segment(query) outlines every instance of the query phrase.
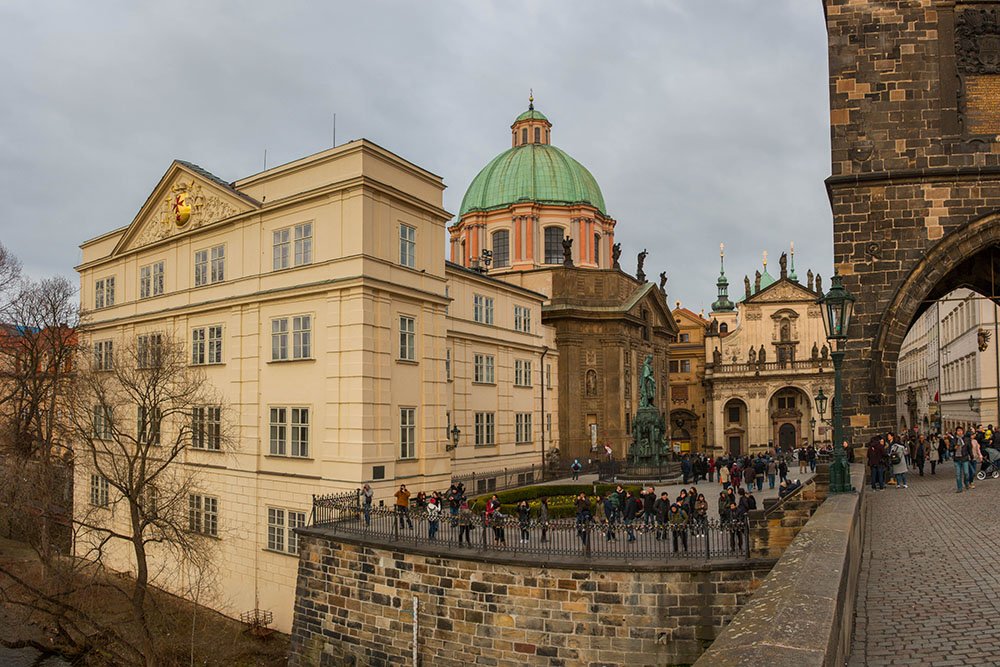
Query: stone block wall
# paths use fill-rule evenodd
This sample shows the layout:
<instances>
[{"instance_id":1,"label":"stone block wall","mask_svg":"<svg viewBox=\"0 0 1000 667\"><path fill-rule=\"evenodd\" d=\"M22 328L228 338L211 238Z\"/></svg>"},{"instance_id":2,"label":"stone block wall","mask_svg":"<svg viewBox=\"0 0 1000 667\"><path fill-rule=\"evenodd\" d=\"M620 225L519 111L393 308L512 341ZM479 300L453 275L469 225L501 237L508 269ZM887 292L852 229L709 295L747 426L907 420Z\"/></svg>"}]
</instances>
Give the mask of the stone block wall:
<instances>
[{"instance_id":1,"label":"stone block wall","mask_svg":"<svg viewBox=\"0 0 1000 667\"><path fill-rule=\"evenodd\" d=\"M831 175L826 182L834 219L834 260L847 288L858 298L845 361L845 412L849 436L858 444L877 432L892 429L896 423L895 375L899 349L910 324L928 303L964 283L985 294L992 294L994 259L979 256L1000 240L1000 68L993 37L997 2L938 0L825 0L830 73Z\"/></svg>"},{"instance_id":2,"label":"stone block wall","mask_svg":"<svg viewBox=\"0 0 1000 667\"><path fill-rule=\"evenodd\" d=\"M420 550L404 551L343 541L315 528L302 531L290 665L356 665L375 666L409 664L413 643L413 596L419 596L417 643L421 664L439 667L554 665L562 666L687 664L693 662L737 613L772 567L774 560L727 563L643 564L628 568L604 563L476 560Z\"/></svg>"}]
</instances>

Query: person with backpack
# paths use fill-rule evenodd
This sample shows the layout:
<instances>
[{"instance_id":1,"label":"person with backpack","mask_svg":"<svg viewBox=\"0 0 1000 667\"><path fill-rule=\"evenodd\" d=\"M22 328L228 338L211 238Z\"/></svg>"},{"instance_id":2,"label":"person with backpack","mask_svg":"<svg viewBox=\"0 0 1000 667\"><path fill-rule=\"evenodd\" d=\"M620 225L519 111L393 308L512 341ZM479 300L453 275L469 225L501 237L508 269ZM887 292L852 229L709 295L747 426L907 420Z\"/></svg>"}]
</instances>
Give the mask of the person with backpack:
<instances>
[{"instance_id":1,"label":"person with backpack","mask_svg":"<svg viewBox=\"0 0 1000 667\"><path fill-rule=\"evenodd\" d=\"M580 471L581 471L582 467L578 459L574 459L574 460L571 466L572 478L574 481L578 480Z\"/></svg>"},{"instance_id":2,"label":"person with backpack","mask_svg":"<svg viewBox=\"0 0 1000 667\"><path fill-rule=\"evenodd\" d=\"M889 452L890 462L892 466L892 473L895 480L897 489L904 488L908 488L906 476L908 469L906 460L907 452L907 447L898 441L894 441Z\"/></svg>"}]
</instances>

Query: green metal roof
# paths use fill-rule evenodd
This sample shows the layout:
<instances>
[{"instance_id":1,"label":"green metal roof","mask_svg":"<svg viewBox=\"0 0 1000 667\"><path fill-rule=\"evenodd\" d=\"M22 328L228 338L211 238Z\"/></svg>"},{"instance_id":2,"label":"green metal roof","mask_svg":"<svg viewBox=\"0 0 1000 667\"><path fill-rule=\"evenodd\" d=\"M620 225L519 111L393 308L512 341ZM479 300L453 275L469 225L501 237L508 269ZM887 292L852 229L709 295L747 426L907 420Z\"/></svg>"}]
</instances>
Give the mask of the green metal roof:
<instances>
[{"instance_id":1,"label":"green metal roof","mask_svg":"<svg viewBox=\"0 0 1000 667\"><path fill-rule=\"evenodd\" d=\"M470 211L487 211L506 207L520 201L565 205L588 202L606 216L605 204L600 188L591 173L578 162L561 150L552 145L529 143L514 147L500 154L487 164L472 181L463 199L459 213L459 218ZM527 112L541 115L535 110Z\"/></svg>"},{"instance_id":2,"label":"green metal roof","mask_svg":"<svg viewBox=\"0 0 1000 667\"><path fill-rule=\"evenodd\" d=\"M545 115L538 111L532 108L522 113L515 119L514 123L524 120L534 119L539 120L543 120L548 121Z\"/></svg>"},{"instance_id":3,"label":"green metal roof","mask_svg":"<svg viewBox=\"0 0 1000 667\"><path fill-rule=\"evenodd\" d=\"M774 283L775 279L766 270L761 274L760 289L762 290Z\"/></svg>"}]
</instances>

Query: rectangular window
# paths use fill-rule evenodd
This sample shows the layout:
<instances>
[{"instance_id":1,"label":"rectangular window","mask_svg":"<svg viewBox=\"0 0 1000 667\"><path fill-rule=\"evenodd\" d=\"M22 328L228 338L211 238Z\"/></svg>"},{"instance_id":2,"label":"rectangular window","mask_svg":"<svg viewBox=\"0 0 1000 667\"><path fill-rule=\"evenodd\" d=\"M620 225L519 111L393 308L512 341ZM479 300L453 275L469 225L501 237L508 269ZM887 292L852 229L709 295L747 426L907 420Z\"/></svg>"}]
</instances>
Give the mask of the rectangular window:
<instances>
[{"instance_id":1,"label":"rectangular window","mask_svg":"<svg viewBox=\"0 0 1000 667\"><path fill-rule=\"evenodd\" d=\"M517 413L515 416L515 427L516 443L529 443L533 440L532 429L532 413Z\"/></svg>"},{"instance_id":2,"label":"rectangular window","mask_svg":"<svg viewBox=\"0 0 1000 667\"><path fill-rule=\"evenodd\" d=\"M549 441L551 441L552 435L552 414L548 413L546 416L546 434Z\"/></svg>"},{"instance_id":3,"label":"rectangular window","mask_svg":"<svg viewBox=\"0 0 1000 667\"><path fill-rule=\"evenodd\" d=\"M416 409L411 407L400 408L400 459L411 459L415 458L415 415Z\"/></svg>"},{"instance_id":4,"label":"rectangular window","mask_svg":"<svg viewBox=\"0 0 1000 667\"><path fill-rule=\"evenodd\" d=\"M731 423L736 423L740 422L740 406L732 406L728 408L728 421Z\"/></svg>"},{"instance_id":5,"label":"rectangular window","mask_svg":"<svg viewBox=\"0 0 1000 667\"><path fill-rule=\"evenodd\" d=\"M446 366L446 380L450 381L452 380L451 357L451 350L449 347L446 351L445 368Z\"/></svg>"},{"instance_id":6,"label":"rectangular window","mask_svg":"<svg viewBox=\"0 0 1000 667\"><path fill-rule=\"evenodd\" d=\"M292 318L292 332L293 336L292 357L295 359L304 359L311 358L311 316L307 315L297 316Z\"/></svg>"},{"instance_id":7,"label":"rectangular window","mask_svg":"<svg viewBox=\"0 0 1000 667\"><path fill-rule=\"evenodd\" d=\"M480 295L474 295L474 321L492 325L494 321L493 312L494 314L494 299Z\"/></svg>"},{"instance_id":8,"label":"rectangular window","mask_svg":"<svg viewBox=\"0 0 1000 667\"><path fill-rule=\"evenodd\" d=\"M299 266L312 263L312 222L299 225L294 228L294 265Z\"/></svg>"},{"instance_id":9,"label":"rectangular window","mask_svg":"<svg viewBox=\"0 0 1000 667\"><path fill-rule=\"evenodd\" d=\"M162 334L158 333L146 334L137 336L137 360L138 368L155 368L160 366L162 358L163 345Z\"/></svg>"},{"instance_id":10,"label":"rectangular window","mask_svg":"<svg viewBox=\"0 0 1000 667\"><path fill-rule=\"evenodd\" d=\"M515 330L527 333L531 333L531 310L520 306L514 306L514 312Z\"/></svg>"},{"instance_id":11,"label":"rectangular window","mask_svg":"<svg viewBox=\"0 0 1000 667\"><path fill-rule=\"evenodd\" d=\"M105 293L106 279L103 279L95 281L95 301L94 305L95 309L100 309L105 307Z\"/></svg>"},{"instance_id":12,"label":"rectangular window","mask_svg":"<svg viewBox=\"0 0 1000 667\"><path fill-rule=\"evenodd\" d=\"M679 371L679 362L676 360L670 360L669 363L669 373L675 373Z\"/></svg>"},{"instance_id":13,"label":"rectangular window","mask_svg":"<svg viewBox=\"0 0 1000 667\"><path fill-rule=\"evenodd\" d=\"M546 388L551 389L552 387L552 369L551 364L546 364Z\"/></svg>"},{"instance_id":14,"label":"rectangular window","mask_svg":"<svg viewBox=\"0 0 1000 667\"><path fill-rule=\"evenodd\" d=\"M147 443L155 445L160 445L160 423L162 419L162 410L157 407L151 408L141 405L137 407L137 438L140 443Z\"/></svg>"},{"instance_id":15,"label":"rectangular window","mask_svg":"<svg viewBox=\"0 0 1000 667\"><path fill-rule=\"evenodd\" d=\"M474 382L480 383L491 384L495 384L495 358L490 355L476 354L474 357Z\"/></svg>"},{"instance_id":16,"label":"rectangular window","mask_svg":"<svg viewBox=\"0 0 1000 667\"><path fill-rule=\"evenodd\" d=\"M445 285L445 296L446 300L450 299L450 286ZM445 305L445 312L446 316L450 314L450 300Z\"/></svg>"},{"instance_id":17,"label":"rectangular window","mask_svg":"<svg viewBox=\"0 0 1000 667\"><path fill-rule=\"evenodd\" d=\"M399 318L399 358L402 360L415 361L415 321L413 317L405 316L400 315Z\"/></svg>"},{"instance_id":18,"label":"rectangular window","mask_svg":"<svg viewBox=\"0 0 1000 667\"><path fill-rule=\"evenodd\" d=\"M93 412L94 438L97 439L109 440L112 436L112 413L110 408L102 405L94 405Z\"/></svg>"},{"instance_id":19,"label":"rectangular window","mask_svg":"<svg viewBox=\"0 0 1000 667\"><path fill-rule=\"evenodd\" d=\"M288 318L272 319L272 355L271 357L272 361L288 359Z\"/></svg>"},{"instance_id":20,"label":"rectangular window","mask_svg":"<svg viewBox=\"0 0 1000 667\"><path fill-rule=\"evenodd\" d=\"M97 370L107 371L113 369L113 341L108 340L94 343L94 368Z\"/></svg>"},{"instance_id":21,"label":"rectangular window","mask_svg":"<svg viewBox=\"0 0 1000 667\"><path fill-rule=\"evenodd\" d=\"M219 451L221 447L221 406L197 406L192 409L192 447L196 449Z\"/></svg>"},{"instance_id":22,"label":"rectangular window","mask_svg":"<svg viewBox=\"0 0 1000 667\"><path fill-rule=\"evenodd\" d=\"M268 507L267 510L268 518L267 522L268 530L268 549L276 551L285 551L285 534L286 530L285 511L284 509Z\"/></svg>"},{"instance_id":23,"label":"rectangular window","mask_svg":"<svg viewBox=\"0 0 1000 667\"><path fill-rule=\"evenodd\" d=\"M153 296L164 294L164 262L158 262L152 266L152 292Z\"/></svg>"},{"instance_id":24,"label":"rectangular window","mask_svg":"<svg viewBox=\"0 0 1000 667\"><path fill-rule=\"evenodd\" d=\"M195 287L208 284L208 250L195 251L194 260L194 269Z\"/></svg>"},{"instance_id":25,"label":"rectangular window","mask_svg":"<svg viewBox=\"0 0 1000 667\"><path fill-rule=\"evenodd\" d=\"M491 412L478 412L474 414L475 432L475 445L480 446L487 446L495 444L495 413Z\"/></svg>"},{"instance_id":26,"label":"rectangular window","mask_svg":"<svg viewBox=\"0 0 1000 667\"><path fill-rule=\"evenodd\" d=\"M151 276L152 266L145 266L140 268L140 279L139 284L140 290L139 298L141 299L148 298L151 294L151 285L152 281Z\"/></svg>"},{"instance_id":27,"label":"rectangular window","mask_svg":"<svg viewBox=\"0 0 1000 667\"><path fill-rule=\"evenodd\" d=\"M515 386L528 387L532 386L532 362L529 360L515 360L515 377L514 382Z\"/></svg>"},{"instance_id":28,"label":"rectangular window","mask_svg":"<svg viewBox=\"0 0 1000 667\"><path fill-rule=\"evenodd\" d=\"M399 263L404 266L411 268L415 268L415 239L416 229L408 225L400 224L399 229L399 238L400 242L399 251Z\"/></svg>"},{"instance_id":29,"label":"rectangular window","mask_svg":"<svg viewBox=\"0 0 1000 667\"><path fill-rule=\"evenodd\" d=\"M288 548L288 552L292 554L298 554L299 549L298 536L294 531L297 528L305 527L306 523L306 512L288 510L288 535L287 540Z\"/></svg>"},{"instance_id":30,"label":"rectangular window","mask_svg":"<svg viewBox=\"0 0 1000 667\"><path fill-rule=\"evenodd\" d=\"M220 245L211 248L211 266L210 281L213 283L225 281L225 246Z\"/></svg>"},{"instance_id":31,"label":"rectangular window","mask_svg":"<svg viewBox=\"0 0 1000 667\"><path fill-rule=\"evenodd\" d=\"M493 266L496 268L501 268L509 266L510 262L509 241L509 230L501 230L493 233L492 238Z\"/></svg>"},{"instance_id":32,"label":"rectangular window","mask_svg":"<svg viewBox=\"0 0 1000 667\"><path fill-rule=\"evenodd\" d=\"M287 409L282 407L271 407L270 412L270 455L285 456L287 451L286 443L287 439Z\"/></svg>"},{"instance_id":33,"label":"rectangular window","mask_svg":"<svg viewBox=\"0 0 1000 667\"><path fill-rule=\"evenodd\" d=\"M211 536L218 536L218 498L197 494L189 494L189 531Z\"/></svg>"},{"instance_id":34,"label":"rectangular window","mask_svg":"<svg viewBox=\"0 0 1000 667\"><path fill-rule=\"evenodd\" d=\"M474 295L474 322L483 322L484 312L484 297L480 295Z\"/></svg>"},{"instance_id":35,"label":"rectangular window","mask_svg":"<svg viewBox=\"0 0 1000 667\"><path fill-rule=\"evenodd\" d=\"M685 373L689 373L691 370L691 360L680 360L680 372Z\"/></svg>"},{"instance_id":36,"label":"rectangular window","mask_svg":"<svg viewBox=\"0 0 1000 667\"><path fill-rule=\"evenodd\" d=\"M273 262L273 269L275 271L289 268L290 262L291 230L287 228L274 231L272 236Z\"/></svg>"},{"instance_id":37,"label":"rectangular window","mask_svg":"<svg viewBox=\"0 0 1000 667\"><path fill-rule=\"evenodd\" d=\"M101 475L95 474L91 474L90 479L90 504L99 507L107 507L109 504L109 481Z\"/></svg>"},{"instance_id":38,"label":"rectangular window","mask_svg":"<svg viewBox=\"0 0 1000 667\"><path fill-rule=\"evenodd\" d=\"M290 452L292 457L309 457L309 408L291 408L291 443Z\"/></svg>"},{"instance_id":39,"label":"rectangular window","mask_svg":"<svg viewBox=\"0 0 1000 667\"><path fill-rule=\"evenodd\" d=\"M680 342L689 342L690 338L690 334L688 333L681 333L680 336Z\"/></svg>"},{"instance_id":40,"label":"rectangular window","mask_svg":"<svg viewBox=\"0 0 1000 667\"><path fill-rule=\"evenodd\" d=\"M210 364L218 364L222 363L223 359L222 347L223 343L222 338L222 325L208 326L208 358L207 362Z\"/></svg>"}]
</instances>

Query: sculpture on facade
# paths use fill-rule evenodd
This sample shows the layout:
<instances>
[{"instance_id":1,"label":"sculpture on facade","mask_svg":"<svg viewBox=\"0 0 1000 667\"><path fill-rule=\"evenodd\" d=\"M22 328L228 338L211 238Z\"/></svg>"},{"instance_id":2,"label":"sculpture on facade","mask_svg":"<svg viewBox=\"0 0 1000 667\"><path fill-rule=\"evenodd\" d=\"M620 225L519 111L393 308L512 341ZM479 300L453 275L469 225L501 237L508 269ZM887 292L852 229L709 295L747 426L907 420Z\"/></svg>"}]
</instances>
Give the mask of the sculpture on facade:
<instances>
[{"instance_id":1,"label":"sculpture on facade","mask_svg":"<svg viewBox=\"0 0 1000 667\"><path fill-rule=\"evenodd\" d=\"M644 250L637 254L637 270L636 274L637 280L641 283L646 283L646 276L643 269L644 262L648 252L645 248Z\"/></svg>"},{"instance_id":2,"label":"sculpture on facade","mask_svg":"<svg viewBox=\"0 0 1000 667\"><path fill-rule=\"evenodd\" d=\"M766 364L766 350L763 344L762 344L758 353L758 364Z\"/></svg>"},{"instance_id":3,"label":"sculpture on facade","mask_svg":"<svg viewBox=\"0 0 1000 667\"><path fill-rule=\"evenodd\" d=\"M573 239L569 237L565 237L562 239L563 253L563 265L569 267L573 267L572 250Z\"/></svg>"},{"instance_id":4,"label":"sculpture on facade","mask_svg":"<svg viewBox=\"0 0 1000 667\"><path fill-rule=\"evenodd\" d=\"M818 359L819 355L819 351L818 346L816 342L813 343L811 354L811 358L814 360Z\"/></svg>"},{"instance_id":5,"label":"sculpture on facade","mask_svg":"<svg viewBox=\"0 0 1000 667\"><path fill-rule=\"evenodd\" d=\"M666 298L665 286L668 280L665 271L660 273L660 280L659 289L662 295Z\"/></svg>"},{"instance_id":6,"label":"sculpture on facade","mask_svg":"<svg viewBox=\"0 0 1000 667\"><path fill-rule=\"evenodd\" d=\"M652 367L653 359L653 354L648 354L642 368L640 382L640 408L655 405L656 385Z\"/></svg>"},{"instance_id":7,"label":"sculpture on facade","mask_svg":"<svg viewBox=\"0 0 1000 667\"><path fill-rule=\"evenodd\" d=\"M788 261L786 252L782 252L779 259L780 273L780 278L783 279L787 278L787 265Z\"/></svg>"},{"instance_id":8,"label":"sculpture on facade","mask_svg":"<svg viewBox=\"0 0 1000 667\"><path fill-rule=\"evenodd\" d=\"M807 271L807 287L810 291L814 289L814 277L811 269Z\"/></svg>"},{"instance_id":9,"label":"sculpture on facade","mask_svg":"<svg viewBox=\"0 0 1000 667\"><path fill-rule=\"evenodd\" d=\"M759 270L755 272L754 292L756 293L760 292L761 286L761 274Z\"/></svg>"},{"instance_id":10,"label":"sculpture on facade","mask_svg":"<svg viewBox=\"0 0 1000 667\"><path fill-rule=\"evenodd\" d=\"M824 344L821 350L821 358L824 360L828 359L829 351L828 345Z\"/></svg>"},{"instance_id":11,"label":"sculpture on facade","mask_svg":"<svg viewBox=\"0 0 1000 667\"><path fill-rule=\"evenodd\" d=\"M748 353L748 359L750 364L756 363L756 352L755 347L751 346Z\"/></svg>"},{"instance_id":12,"label":"sculpture on facade","mask_svg":"<svg viewBox=\"0 0 1000 667\"><path fill-rule=\"evenodd\" d=\"M821 276L817 273L815 277L815 291L820 294L823 294Z\"/></svg>"},{"instance_id":13,"label":"sculpture on facade","mask_svg":"<svg viewBox=\"0 0 1000 667\"><path fill-rule=\"evenodd\" d=\"M751 290L751 286L749 278L745 275L744 279L745 289L745 294L747 300L752 296Z\"/></svg>"},{"instance_id":14,"label":"sculpture on facade","mask_svg":"<svg viewBox=\"0 0 1000 667\"><path fill-rule=\"evenodd\" d=\"M613 264L612 269L621 269L619 261L621 254L621 243L614 243L612 249L612 258Z\"/></svg>"},{"instance_id":15,"label":"sculpture on facade","mask_svg":"<svg viewBox=\"0 0 1000 667\"><path fill-rule=\"evenodd\" d=\"M718 365L722 365L722 353L720 349L716 348L713 352L713 360L714 364Z\"/></svg>"}]
</instances>

